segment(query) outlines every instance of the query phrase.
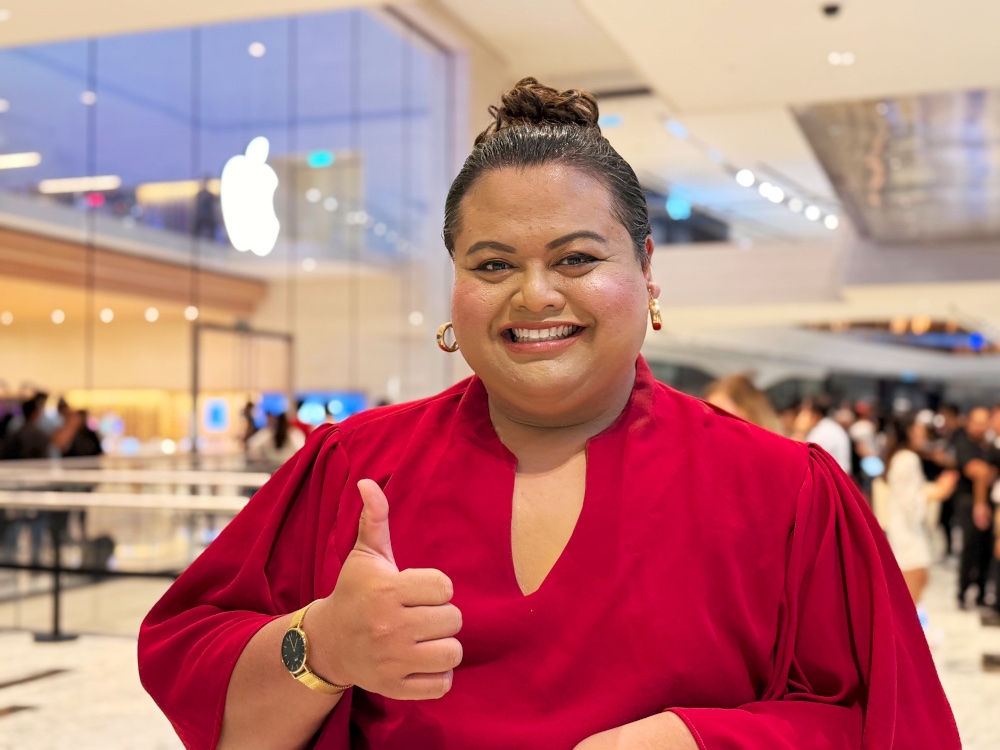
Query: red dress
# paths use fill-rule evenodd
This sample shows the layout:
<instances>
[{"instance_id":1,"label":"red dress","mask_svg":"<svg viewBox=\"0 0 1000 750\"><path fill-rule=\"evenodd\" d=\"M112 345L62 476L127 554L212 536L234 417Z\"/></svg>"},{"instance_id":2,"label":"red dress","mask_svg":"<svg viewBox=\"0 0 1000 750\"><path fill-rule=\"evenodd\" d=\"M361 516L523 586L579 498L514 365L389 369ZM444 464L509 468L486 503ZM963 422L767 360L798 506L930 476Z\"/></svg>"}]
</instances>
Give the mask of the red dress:
<instances>
[{"instance_id":1,"label":"red dress","mask_svg":"<svg viewBox=\"0 0 1000 750\"><path fill-rule=\"evenodd\" d=\"M356 537L362 503L355 483L368 476L383 486L389 501L394 554L399 567L434 567L450 575L463 619L464 658L448 695L437 701L399 702L353 688L330 714L312 745L323 750L570 749L590 735L672 709L686 722L703 750L960 749L957 731L906 588L881 531L849 480L823 450L772 435L656 382L640 358L633 395L617 422L587 444L586 494L580 518L563 553L537 592L523 596L514 575L510 537L515 458L499 441L489 419L485 387L475 376L428 400L370 411L316 431L301 452L283 467L149 613L139 637L141 679L189 748L213 748L220 730L229 677L245 644L267 621L329 594Z\"/></svg>"}]
</instances>

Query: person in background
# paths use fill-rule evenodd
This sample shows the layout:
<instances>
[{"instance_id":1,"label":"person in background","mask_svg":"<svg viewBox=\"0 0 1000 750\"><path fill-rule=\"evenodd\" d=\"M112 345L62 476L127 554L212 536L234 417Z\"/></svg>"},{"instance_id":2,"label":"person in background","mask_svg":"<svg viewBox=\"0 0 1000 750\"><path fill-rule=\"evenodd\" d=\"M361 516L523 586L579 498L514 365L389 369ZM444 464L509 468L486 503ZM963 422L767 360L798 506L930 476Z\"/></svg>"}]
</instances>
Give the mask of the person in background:
<instances>
[{"instance_id":1,"label":"person in background","mask_svg":"<svg viewBox=\"0 0 1000 750\"><path fill-rule=\"evenodd\" d=\"M276 465L285 462L305 445L305 436L301 431L290 428L287 412L276 415L268 415L268 424L248 439L247 444L247 455L250 460Z\"/></svg>"},{"instance_id":2,"label":"person in background","mask_svg":"<svg viewBox=\"0 0 1000 750\"><path fill-rule=\"evenodd\" d=\"M988 490L996 477L996 467L991 463L990 446L986 438L989 425L989 411L983 407L975 407L969 412L964 429L957 431L954 440L956 462L960 475L956 492L956 518L962 529L963 548L960 554L958 600L960 608L966 607L966 594L972 583L978 586L976 605L985 606L985 592L993 549L993 510Z\"/></svg>"},{"instance_id":3,"label":"person in background","mask_svg":"<svg viewBox=\"0 0 1000 750\"><path fill-rule=\"evenodd\" d=\"M52 439L39 427L42 415L42 410L38 396L23 401L20 426L4 443L3 458L12 460L39 459L48 457ZM48 519L47 515L36 510L17 510L5 525L0 556L4 561L13 562L17 556L18 539L23 528L28 526L31 542L30 561L32 565L40 564L42 537Z\"/></svg>"},{"instance_id":4,"label":"person in background","mask_svg":"<svg viewBox=\"0 0 1000 750\"><path fill-rule=\"evenodd\" d=\"M296 401L296 406L295 411L289 420L289 423L292 429L301 431L304 437L308 437L311 432L315 429L315 426L302 421L299 416L306 402L302 399Z\"/></svg>"},{"instance_id":5,"label":"person in background","mask_svg":"<svg viewBox=\"0 0 1000 750\"><path fill-rule=\"evenodd\" d=\"M250 439L258 430L255 419L255 404L248 400L242 410L242 415L245 422L243 438L244 446L246 447Z\"/></svg>"},{"instance_id":6,"label":"person in background","mask_svg":"<svg viewBox=\"0 0 1000 750\"><path fill-rule=\"evenodd\" d=\"M195 197L194 217L192 228L192 234L196 237L205 237L210 240L215 240L218 226L217 209L217 198L208 188L210 176L206 174L200 183L200 187Z\"/></svg>"},{"instance_id":7,"label":"person in background","mask_svg":"<svg viewBox=\"0 0 1000 750\"><path fill-rule=\"evenodd\" d=\"M931 480L943 470L954 469L956 465L953 442L958 430L961 429L961 413L957 406L946 402L940 406L933 423L936 431L936 437L930 441L924 454L926 460L925 471ZM947 555L953 554L953 533L956 501L955 493L941 503L939 522L945 534Z\"/></svg>"},{"instance_id":8,"label":"person in background","mask_svg":"<svg viewBox=\"0 0 1000 750\"><path fill-rule=\"evenodd\" d=\"M923 591L927 584L932 555L928 524L928 502L940 502L952 495L958 480L957 470L942 471L934 483L928 482L923 470L920 455L928 444L928 431L926 425L911 415L891 418L887 433L888 441L887 466L885 478L888 488L888 499L886 531L887 537L915 605L919 605Z\"/></svg>"},{"instance_id":9,"label":"person in background","mask_svg":"<svg viewBox=\"0 0 1000 750\"><path fill-rule=\"evenodd\" d=\"M828 452L848 476L852 471L852 459L851 440L846 431L836 422L827 416L829 409L829 403L825 398L817 397L808 401L796 417L793 427L793 438L805 442L814 443Z\"/></svg>"},{"instance_id":10,"label":"person in background","mask_svg":"<svg viewBox=\"0 0 1000 750\"><path fill-rule=\"evenodd\" d=\"M793 437L795 421L802 407L802 402L798 400L794 400L779 411L778 417L781 428L781 434L787 437Z\"/></svg>"},{"instance_id":11,"label":"person in background","mask_svg":"<svg viewBox=\"0 0 1000 750\"><path fill-rule=\"evenodd\" d=\"M704 398L706 402L740 418L778 434L782 434L781 423L767 395L756 387L747 375L735 374L714 381L706 387Z\"/></svg>"}]
</instances>

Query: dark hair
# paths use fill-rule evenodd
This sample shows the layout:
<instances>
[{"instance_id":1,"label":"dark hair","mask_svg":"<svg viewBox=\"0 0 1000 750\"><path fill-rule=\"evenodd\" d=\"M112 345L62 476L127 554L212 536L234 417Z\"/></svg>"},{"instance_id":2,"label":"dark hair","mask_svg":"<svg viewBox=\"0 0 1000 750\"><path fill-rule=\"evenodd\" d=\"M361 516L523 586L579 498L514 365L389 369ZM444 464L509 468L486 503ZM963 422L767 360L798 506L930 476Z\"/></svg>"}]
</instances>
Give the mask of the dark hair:
<instances>
[{"instance_id":1,"label":"dark hair","mask_svg":"<svg viewBox=\"0 0 1000 750\"><path fill-rule=\"evenodd\" d=\"M274 430L274 438L275 448L279 450L283 448L288 439L289 427L289 421L286 413L277 414Z\"/></svg>"},{"instance_id":2,"label":"dark hair","mask_svg":"<svg viewBox=\"0 0 1000 750\"><path fill-rule=\"evenodd\" d=\"M36 413L41 410L37 395L22 402L22 412L25 422L30 422Z\"/></svg>"},{"instance_id":3,"label":"dark hair","mask_svg":"<svg viewBox=\"0 0 1000 750\"><path fill-rule=\"evenodd\" d=\"M448 251L454 257L456 236L459 230L462 199L484 173L505 168L521 169L551 163L558 163L581 169L602 182L611 194L613 214L629 233L642 268L648 264L644 243L651 232L645 195L633 170L601 133L598 123L599 112L595 97L588 92L575 89L561 92L530 77L523 79L501 96L500 106L490 106L489 111L494 120L476 139L474 147L452 184L446 199L443 236Z\"/></svg>"},{"instance_id":4,"label":"dark hair","mask_svg":"<svg viewBox=\"0 0 1000 750\"><path fill-rule=\"evenodd\" d=\"M915 414L904 414L902 415L893 415L888 418L886 427L887 447L885 464L887 467L896 453L904 449L912 449L910 432L916 422Z\"/></svg>"},{"instance_id":5,"label":"dark hair","mask_svg":"<svg viewBox=\"0 0 1000 750\"><path fill-rule=\"evenodd\" d=\"M809 409L817 416L823 418L828 416L832 408L831 399L825 395L819 395L809 400Z\"/></svg>"}]
</instances>

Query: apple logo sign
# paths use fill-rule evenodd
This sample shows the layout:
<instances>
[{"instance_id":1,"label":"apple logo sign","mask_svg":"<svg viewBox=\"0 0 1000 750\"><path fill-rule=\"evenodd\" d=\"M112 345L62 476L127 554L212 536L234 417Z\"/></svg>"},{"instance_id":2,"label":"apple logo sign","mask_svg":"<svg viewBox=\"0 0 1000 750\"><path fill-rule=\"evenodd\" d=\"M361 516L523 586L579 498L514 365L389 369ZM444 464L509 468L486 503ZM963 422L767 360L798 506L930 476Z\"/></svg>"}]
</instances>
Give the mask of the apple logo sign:
<instances>
[{"instance_id":1,"label":"apple logo sign","mask_svg":"<svg viewBox=\"0 0 1000 750\"><path fill-rule=\"evenodd\" d=\"M261 136L251 140L244 153L230 158L225 165L221 177L221 208L224 224L231 242L236 250L243 252L250 251L259 256L265 256L271 252L279 235L280 223L274 211L273 197L278 184L278 178L274 170L266 162L269 151L269 140Z\"/></svg>"}]
</instances>

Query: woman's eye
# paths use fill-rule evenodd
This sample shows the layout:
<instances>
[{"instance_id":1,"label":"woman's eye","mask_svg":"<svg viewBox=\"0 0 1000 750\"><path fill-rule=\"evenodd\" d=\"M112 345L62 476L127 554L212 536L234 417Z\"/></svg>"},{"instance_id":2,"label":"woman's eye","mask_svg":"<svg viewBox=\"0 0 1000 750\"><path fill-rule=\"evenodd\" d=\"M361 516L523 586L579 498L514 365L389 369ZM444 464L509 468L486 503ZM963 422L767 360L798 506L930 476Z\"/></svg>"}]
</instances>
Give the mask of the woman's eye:
<instances>
[{"instance_id":1,"label":"woman's eye","mask_svg":"<svg viewBox=\"0 0 1000 750\"><path fill-rule=\"evenodd\" d=\"M476 268L477 271L482 271L493 272L506 270L510 268L511 266L505 262L500 260L490 260L483 263Z\"/></svg>"},{"instance_id":2,"label":"woman's eye","mask_svg":"<svg viewBox=\"0 0 1000 750\"><path fill-rule=\"evenodd\" d=\"M574 266L581 266L596 262L598 258L582 253L579 253L568 256L561 261L560 260L560 265Z\"/></svg>"}]
</instances>

